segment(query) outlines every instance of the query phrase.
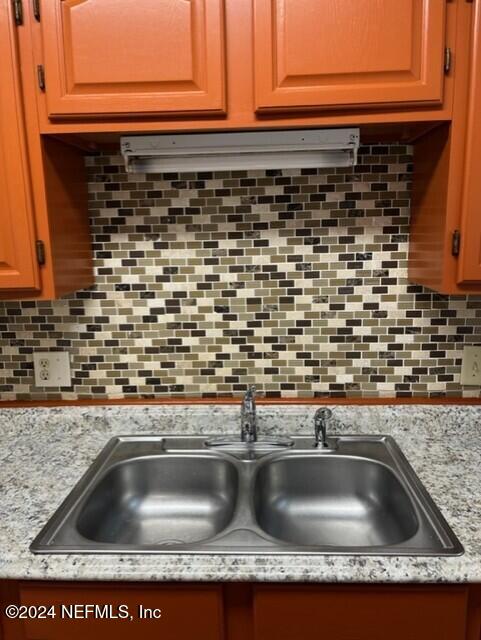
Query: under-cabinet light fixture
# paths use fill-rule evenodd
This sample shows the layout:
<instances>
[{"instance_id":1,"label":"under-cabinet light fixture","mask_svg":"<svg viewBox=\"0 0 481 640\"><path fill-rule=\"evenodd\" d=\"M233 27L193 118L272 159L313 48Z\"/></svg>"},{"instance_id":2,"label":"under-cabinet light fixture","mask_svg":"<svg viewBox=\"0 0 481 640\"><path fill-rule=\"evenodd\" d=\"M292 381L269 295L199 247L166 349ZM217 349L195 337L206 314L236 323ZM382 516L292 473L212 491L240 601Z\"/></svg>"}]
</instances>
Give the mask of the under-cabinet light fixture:
<instances>
[{"instance_id":1,"label":"under-cabinet light fixture","mask_svg":"<svg viewBox=\"0 0 481 640\"><path fill-rule=\"evenodd\" d=\"M143 173L183 172L227 170L351 167L356 164L361 132L356 127L343 129L324 129L203 133L166 135L128 136L121 138L121 150L128 172Z\"/></svg>"}]
</instances>

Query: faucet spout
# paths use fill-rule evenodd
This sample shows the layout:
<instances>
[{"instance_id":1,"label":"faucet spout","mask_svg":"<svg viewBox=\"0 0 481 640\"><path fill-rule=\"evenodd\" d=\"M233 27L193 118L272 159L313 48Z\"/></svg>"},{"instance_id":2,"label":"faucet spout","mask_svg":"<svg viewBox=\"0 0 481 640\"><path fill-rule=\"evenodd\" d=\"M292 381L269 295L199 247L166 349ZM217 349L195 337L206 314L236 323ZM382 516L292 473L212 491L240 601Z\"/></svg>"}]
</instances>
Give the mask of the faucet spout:
<instances>
[{"instance_id":1,"label":"faucet spout","mask_svg":"<svg viewBox=\"0 0 481 640\"><path fill-rule=\"evenodd\" d=\"M327 408L322 408L317 410L314 418L315 424L315 447L319 447L323 449L330 448L327 440L327 424L332 416L332 411Z\"/></svg>"},{"instance_id":2,"label":"faucet spout","mask_svg":"<svg viewBox=\"0 0 481 640\"><path fill-rule=\"evenodd\" d=\"M243 398L241 405L241 440L245 442L257 442L257 425L256 402L255 395L256 397L256 390L255 386L249 386Z\"/></svg>"}]
</instances>

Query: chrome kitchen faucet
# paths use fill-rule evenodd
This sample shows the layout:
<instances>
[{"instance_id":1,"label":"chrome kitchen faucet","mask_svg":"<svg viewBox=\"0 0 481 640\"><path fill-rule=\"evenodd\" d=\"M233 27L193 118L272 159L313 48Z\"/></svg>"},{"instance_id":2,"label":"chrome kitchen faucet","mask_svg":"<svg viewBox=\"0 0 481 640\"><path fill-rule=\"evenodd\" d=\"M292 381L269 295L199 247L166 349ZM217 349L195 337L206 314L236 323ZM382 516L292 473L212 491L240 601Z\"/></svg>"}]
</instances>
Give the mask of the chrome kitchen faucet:
<instances>
[{"instance_id":1,"label":"chrome kitchen faucet","mask_svg":"<svg viewBox=\"0 0 481 640\"><path fill-rule=\"evenodd\" d=\"M249 386L243 398L241 406L241 440L244 442L248 442L252 443L257 441L257 425L256 402L256 386Z\"/></svg>"}]
</instances>

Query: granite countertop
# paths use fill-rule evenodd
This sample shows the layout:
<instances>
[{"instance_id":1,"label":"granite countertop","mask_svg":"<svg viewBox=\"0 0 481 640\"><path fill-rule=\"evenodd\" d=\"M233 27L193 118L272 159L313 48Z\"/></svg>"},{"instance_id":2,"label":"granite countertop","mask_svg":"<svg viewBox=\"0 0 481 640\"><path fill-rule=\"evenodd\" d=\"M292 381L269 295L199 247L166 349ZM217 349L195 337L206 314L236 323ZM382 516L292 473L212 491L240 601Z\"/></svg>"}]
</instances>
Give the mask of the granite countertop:
<instances>
[{"instance_id":1,"label":"granite countertop","mask_svg":"<svg viewBox=\"0 0 481 640\"><path fill-rule=\"evenodd\" d=\"M111 436L135 434L216 434L237 432L239 409L235 406L133 406L7 409L0 409L0 579L28 579L178 581L286 581L319 582L481 582L481 407L420 405L398 406L335 406L333 433L389 434L394 437L465 548L465 554L457 557L401 557L298 555L73 555L33 555L28 546ZM302 434L312 433L314 406L284 406L267 405L258 407L260 432L267 434L279 433Z\"/></svg>"}]
</instances>

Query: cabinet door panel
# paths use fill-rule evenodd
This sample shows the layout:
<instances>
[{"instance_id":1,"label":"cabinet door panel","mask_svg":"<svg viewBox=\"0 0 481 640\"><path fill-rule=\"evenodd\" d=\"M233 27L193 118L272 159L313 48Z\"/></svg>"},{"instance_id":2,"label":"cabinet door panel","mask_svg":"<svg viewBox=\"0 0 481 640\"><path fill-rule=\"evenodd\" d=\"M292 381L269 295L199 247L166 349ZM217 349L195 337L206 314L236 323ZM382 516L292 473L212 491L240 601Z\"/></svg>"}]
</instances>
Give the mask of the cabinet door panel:
<instances>
[{"instance_id":1,"label":"cabinet door panel","mask_svg":"<svg viewBox=\"0 0 481 640\"><path fill-rule=\"evenodd\" d=\"M366 585L360 587L291 587L261 586L255 588L254 603L255 640L317 640L321 639L390 640L465 640L466 628L467 589L463 587L373 587Z\"/></svg>"},{"instance_id":2,"label":"cabinet door panel","mask_svg":"<svg viewBox=\"0 0 481 640\"><path fill-rule=\"evenodd\" d=\"M42 4L42 25L44 44L47 102L49 116L53 117L117 115L195 112L223 112L225 108L224 67L223 0L51 0Z\"/></svg>"},{"instance_id":3,"label":"cabinet door panel","mask_svg":"<svg viewBox=\"0 0 481 640\"><path fill-rule=\"evenodd\" d=\"M33 215L23 126L22 106L19 90L17 62L10 2L2 2L0 6L0 232L0 290L19 289L33 289L38 287L38 268L35 261L33 221Z\"/></svg>"},{"instance_id":4,"label":"cabinet door panel","mask_svg":"<svg viewBox=\"0 0 481 640\"><path fill-rule=\"evenodd\" d=\"M384 105L405 103L420 104L436 104L442 102L445 17L445 0L321 0L255 0L255 38L256 104L258 110L348 107L368 107L374 104Z\"/></svg>"},{"instance_id":5,"label":"cabinet door panel","mask_svg":"<svg viewBox=\"0 0 481 640\"><path fill-rule=\"evenodd\" d=\"M26 606L54 606L56 616L24 620L22 637L26 640L106 640L110 638L117 640L129 640L136 637L145 640L190 640L194 638L213 640L223 640L224 632L222 588L216 585L128 585L86 584L72 583L59 586L32 586L26 585L21 588L20 603Z\"/></svg>"},{"instance_id":6,"label":"cabinet door panel","mask_svg":"<svg viewBox=\"0 0 481 640\"><path fill-rule=\"evenodd\" d=\"M476 6L476 17L473 31L474 35L468 120L466 146L465 176L462 207L461 246L458 275L458 282L481 282L481 121L480 117L481 109L481 6L478 2Z\"/></svg>"}]
</instances>

